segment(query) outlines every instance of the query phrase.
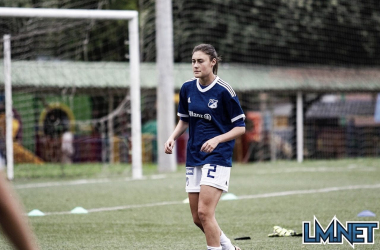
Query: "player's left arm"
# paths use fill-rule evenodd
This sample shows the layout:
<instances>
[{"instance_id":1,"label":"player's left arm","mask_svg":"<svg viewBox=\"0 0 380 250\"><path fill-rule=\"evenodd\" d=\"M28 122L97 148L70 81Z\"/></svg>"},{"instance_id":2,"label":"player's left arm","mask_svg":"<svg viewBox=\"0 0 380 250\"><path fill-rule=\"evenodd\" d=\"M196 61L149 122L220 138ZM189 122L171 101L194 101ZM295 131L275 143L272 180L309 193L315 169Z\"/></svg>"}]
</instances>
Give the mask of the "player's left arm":
<instances>
[{"instance_id":1,"label":"player's left arm","mask_svg":"<svg viewBox=\"0 0 380 250\"><path fill-rule=\"evenodd\" d=\"M210 139L203 144L201 148L201 151L208 153L210 153L217 147L219 143L221 143L236 139L237 138L245 133L245 124L244 122L245 116L242 109L241 108L238 98L236 96L234 97L229 96L229 100L227 104L228 109L228 113L234 126L231 130L225 133Z\"/></svg>"},{"instance_id":2,"label":"player's left arm","mask_svg":"<svg viewBox=\"0 0 380 250\"><path fill-rule=\"evenodd\" d=\"M208 153L210 153L217 147L219 143L221 143L236 139L237 138L245 133L245 127L234 127L234 128L227 132L216 137L212 138L204 143L201 148L201 151Z\"/></svg>"}]
</instances>

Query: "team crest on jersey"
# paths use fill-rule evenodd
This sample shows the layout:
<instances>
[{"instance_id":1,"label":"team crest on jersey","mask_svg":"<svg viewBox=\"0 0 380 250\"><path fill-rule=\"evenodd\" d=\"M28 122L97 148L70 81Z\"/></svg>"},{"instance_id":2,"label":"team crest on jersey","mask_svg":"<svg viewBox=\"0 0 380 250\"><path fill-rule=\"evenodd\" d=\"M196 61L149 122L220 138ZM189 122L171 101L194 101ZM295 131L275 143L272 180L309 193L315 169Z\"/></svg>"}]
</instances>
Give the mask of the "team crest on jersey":
<instances>
[{"instance_id":1,"label":"team crest on jersey","mask_svg":"<svg viewBox=\"0 0 380 250\"><path fill-rule=\"evenodd\" d=\"M217 108L217 106L218 100L213 99L209 99L208 107L213 109Z\"/></svg>"}]
</instances>

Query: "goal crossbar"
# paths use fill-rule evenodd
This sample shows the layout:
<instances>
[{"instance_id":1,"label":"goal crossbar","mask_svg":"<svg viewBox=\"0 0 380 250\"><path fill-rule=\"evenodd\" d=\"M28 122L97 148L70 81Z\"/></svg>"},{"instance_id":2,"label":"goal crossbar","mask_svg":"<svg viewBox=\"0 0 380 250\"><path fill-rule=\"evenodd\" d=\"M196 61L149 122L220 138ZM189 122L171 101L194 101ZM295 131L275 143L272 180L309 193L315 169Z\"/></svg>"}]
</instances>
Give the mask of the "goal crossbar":
<instances>
[{"instance_id":1,"label":"goal crossbar","mask_svg":"<svg viewBox=\"0 0 380 250\"><path fill-rule=\"evenodd\" d=\"M78 9L59 9L37 8L18 8L0 7L0 17L13 17L20 18L24 17L43 18L50 18L89 19L128 20L129 40L130 77L131 122L132 132L132 177L137 179L142 177L142 166L141 133L141 119L140 96L140 75L139 42L138 19L138 12L130 10L100 10ZM10 67L8 72L4 72L4 74L10 74ZM6 166L11 168L13 173L13 166Z\"/></svg>"},{"instance_id":2,"label":"goal crossbar","mask_svg":"<svg viewBox=\"0 0 380 250\"><path fill-rule=\"evenodd\" d=\"M117 20L119 19L130 20L138 17L138 12L130 10L107 10L73 9L63 9L41 8L20 8L0 7L0 16L5 17L30 17L53 18L60 18L83 19L110 19Z\"/></svg>"}]
</instances>

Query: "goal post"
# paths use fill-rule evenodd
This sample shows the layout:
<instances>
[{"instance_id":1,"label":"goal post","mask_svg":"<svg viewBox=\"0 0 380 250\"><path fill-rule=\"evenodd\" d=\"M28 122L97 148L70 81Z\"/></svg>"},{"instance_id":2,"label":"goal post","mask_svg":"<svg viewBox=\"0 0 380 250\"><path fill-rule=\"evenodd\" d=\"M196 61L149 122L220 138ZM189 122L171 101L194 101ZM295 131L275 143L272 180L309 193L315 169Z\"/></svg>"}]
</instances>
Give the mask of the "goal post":
<instances>
[{"instance_id":1,"label":"goal post","mask_svg":"<svg viewBox=\"0 0 380 250\"><path fill-rule=\"evenodd\" d=\"M4 77L5 99L5 105L6 111L5 109L6 123L6 133L5 138L6 142L7 172L7 178L12 181L14 177L14 171L13 150L12 127L13 114L12 111L12 100L11 77L11 62L10 35L3 35L4 43Z\"/></svg>"},{"instance_id":2,"label":"goal post","mask_svg":"<svg viewBox=\"0 0 380 250\"><path fill-rule=\"evenodd\" d=\"M132 160L132 177L137 179L142 177L142 165L141 134L140 89L140 63L138 19L138 12L129 10L100 10L78 9L55 9L33 8L12 8L0 7L0 17L27 18L51 18L58 19L62 18L69 19L81 19L124 20L128 20L129 44L130 82L131 122L131 136L132 150L131 154ZM10 172L8 178L13 179L13 174Z\"/></svg>"}]
</instances>

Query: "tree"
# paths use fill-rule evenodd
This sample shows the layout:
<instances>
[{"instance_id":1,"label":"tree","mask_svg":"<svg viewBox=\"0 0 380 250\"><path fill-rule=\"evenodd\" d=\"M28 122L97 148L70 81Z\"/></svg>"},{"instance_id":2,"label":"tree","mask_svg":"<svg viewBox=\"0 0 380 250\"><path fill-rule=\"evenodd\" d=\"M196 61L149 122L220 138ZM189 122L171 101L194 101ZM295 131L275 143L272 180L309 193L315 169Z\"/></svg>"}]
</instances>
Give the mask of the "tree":
<instances>
[{"instance_id":1,"label":"tree","mask_svg":"<svg viewBox=\"0 0 380 250\"><path fill-rule=\"evenodd\" d=\"M298 0L256 0L252 1L246 0L233 1L229 0L211 0L206 2L199 0L175 0L173 4L173 14L175 58L176 62L188 62L191 55L192 48L199 43L212 43L223 57L225 62L250 63L268 65L316 64L323 65L380 65L380 36L380 5L373 0L365 1L336 0L328 1ZM154 61L155 57L153 42L154 44L154 9L153 0L141 0L140 5L142 15L143 45L144 54L143 61Z\"/></svg>"}]
</instances>

